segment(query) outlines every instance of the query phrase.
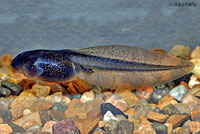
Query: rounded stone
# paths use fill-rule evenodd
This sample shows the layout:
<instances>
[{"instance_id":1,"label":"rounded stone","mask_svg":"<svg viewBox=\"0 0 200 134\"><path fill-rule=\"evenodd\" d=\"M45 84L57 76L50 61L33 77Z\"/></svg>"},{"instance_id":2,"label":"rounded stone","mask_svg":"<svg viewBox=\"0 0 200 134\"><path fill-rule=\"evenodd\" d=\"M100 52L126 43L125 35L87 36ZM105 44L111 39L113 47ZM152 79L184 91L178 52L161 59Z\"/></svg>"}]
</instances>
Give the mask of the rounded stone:
<instances>
[{"instance_id":1,"label":"rounded stone","mask_svg":"<svg viewBox=\"0 0 200 134\"><path fill-rule=\"evenodd\" d=\"M155 130L157 134L167 134L167 126L160 123L152 123L151 125L154 130Z\"/></svg>"}]
</instances>

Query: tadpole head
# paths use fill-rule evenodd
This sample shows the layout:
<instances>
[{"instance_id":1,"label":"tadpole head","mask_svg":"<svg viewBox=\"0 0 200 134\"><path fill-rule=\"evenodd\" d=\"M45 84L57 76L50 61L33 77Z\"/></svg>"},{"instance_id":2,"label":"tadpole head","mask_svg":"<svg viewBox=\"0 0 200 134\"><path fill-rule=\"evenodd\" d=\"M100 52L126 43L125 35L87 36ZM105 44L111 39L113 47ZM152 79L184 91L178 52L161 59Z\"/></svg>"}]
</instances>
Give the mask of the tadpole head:
<instances>
[{"instance_id":1,"label":"tadpole head","mask_svg":"<svg viewBox=\"0 0 200 134\"><path fill-rule=\"evenodd\" d=\"M34 51L26 51L24 52L19 54L12 60L11 65L14 68L19 72L21 72L25 74L25 76L28 71L30 73L31 71L34 72L33 66L35 61L37 60L37 53Z\"/></svg>"}]
</instances>

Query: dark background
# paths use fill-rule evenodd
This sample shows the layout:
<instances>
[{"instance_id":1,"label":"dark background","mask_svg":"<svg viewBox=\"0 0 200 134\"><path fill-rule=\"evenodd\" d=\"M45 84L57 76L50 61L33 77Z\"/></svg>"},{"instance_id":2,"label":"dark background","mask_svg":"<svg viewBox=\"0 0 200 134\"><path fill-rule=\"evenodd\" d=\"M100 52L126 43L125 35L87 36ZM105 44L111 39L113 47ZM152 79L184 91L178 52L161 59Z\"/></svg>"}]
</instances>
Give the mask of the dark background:
<instances>
[{"instance_id":1,"label":"dark background","mask_svg":"<svg viewBox=\"0 0 200 134\"><path fill-rule=\"evenodd\" d=\"M0 0L0 56L6 53L10 53L14 56L19 53L28 50L40 48L47 49L55 49L78 48L100 45L116 44L140 46L148 49L157 48L162 48L168 51L174 44L184 44L190 46L193 48L200 44L200 1L196 0L173 0L112 0ZM169 2L196 2L197 6L185 7L169 6Z\"/></svg>"}]
</instances>

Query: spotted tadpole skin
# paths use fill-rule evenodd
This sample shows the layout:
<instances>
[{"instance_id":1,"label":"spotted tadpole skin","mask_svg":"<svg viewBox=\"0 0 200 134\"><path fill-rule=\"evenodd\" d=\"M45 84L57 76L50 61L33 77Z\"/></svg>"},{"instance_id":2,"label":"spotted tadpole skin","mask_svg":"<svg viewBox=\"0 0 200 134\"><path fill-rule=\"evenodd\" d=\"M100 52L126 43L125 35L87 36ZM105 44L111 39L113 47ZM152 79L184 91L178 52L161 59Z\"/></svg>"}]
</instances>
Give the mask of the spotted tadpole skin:
<instances>
[{"instance_id":1,"label":"spotted tadpole skin","mask_svg":"<svg viewBox=\"0 0 200 134\"><path fill-rule=\"evenodd\" d=\"M192 62L176 58L162 53L150 51L143 48L133 47L129 46L109 45L111 46L100 46L81 49L71 50L38 50L28 51L20 54L13 60L11 65L17 70L22 72L31 79L37 79L45 81L68 82L78 77L79 78L89 82L89 83L98 85L105 88L118 89L141 89L162 84L171 81L180 77L192 71L195 65Z\"/></svg>"}]
</instances>

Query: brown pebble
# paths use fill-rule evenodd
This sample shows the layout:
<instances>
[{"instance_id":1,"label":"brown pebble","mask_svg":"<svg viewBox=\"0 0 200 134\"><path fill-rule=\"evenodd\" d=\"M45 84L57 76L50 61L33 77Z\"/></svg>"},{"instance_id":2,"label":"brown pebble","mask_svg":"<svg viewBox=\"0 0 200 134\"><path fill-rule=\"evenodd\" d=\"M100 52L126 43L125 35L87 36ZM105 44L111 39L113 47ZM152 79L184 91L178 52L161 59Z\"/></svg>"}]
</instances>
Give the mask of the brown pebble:
<instances>
[{"instance_id":1,"label":"brown pebble","mask_svg":"<svg viewBox=\"0 0 200 134\"><path fill-rule=\"evenodd\" d=\"M42 132L48 132L52 134L53 134L53 132L52 128L55 123L58 123L55 121L47 121L44 125L42 129Z\"/></svg>"},{"instance_id":2,"label":"brown pebble","mask_svg":"<svg viewBox=\"0 0 200 134\"><path fill-rule=\"evenodd\" d=\"M194 121L192 121L188 123L188 127L189 126L191 131L194 133L198 132L199 130L200 132L200 122Z\"/></svg>"},{"instance_id":3,"label":"brown pebble","mask_svg":"<svg viewBox=\"0 0 200 134\"><path fill-rule=\"evenodd\" d=\"M11 105L11 108L18 107L23 107L25 109L29 108L37 99L36 95L35 97L35 92L34 92L30 90L26 90L24 91L15 99Z\"/></svg>"},{"instance_id":4,"label":"brown pebble","mask_svg":"<svg viewBox=\"0 0 200 134\"><path fill-rule=\"evenodd\" d=\"M166 122L166 123L170 123L174 126L172 127L175 128L179 126L182 122L184 122L187 117L187 115L173 115L170 117L169 118Z\"/></svg>"},{"instance_id":5,"label":"brown pebble","mask_svg":"<svg viewBox=\"0 0 200 134\"><path fill-rule=\"evenodd\" d=\"M37 97L45 97L49 95L50 93L50 87L48 86L42 86L38 84L34 84L31 90L35 92Z\"/></svg>"},{"instance_id":6,"label":"brown pebble","mask_svg":"<svg viewBox=\"0 0 200 134\"><path fill-rule=\"evenodd\" d=\"M53 105L53 104L45 100L38 100L33 104L32 105L29 109L33 112L44 110L49 110Z\"/></svg>"},{"instance_id":7,"label":"brown pebble","mask_svg":"<svg viewBox=\"0 0 200 134\"><path fill-rule=\"evenodd\" d=\"M163 125L166 125L168 129L168 134L172 134L173 129L173 125L170 123L166 123Z\"/></svg>"},{"instance_id":8,"label":"brown pebble","mask_svg":"<svg viewBox=\"0 0 200 134\"><path fill-rule=\"evenodd\" d=\"M156 112L150 111L149 112L147 116L147 119L153 120L161 123L168 117L169 117L169 115L161 114Z\"/></svg>"},{"instance_id":9,"label":"brown pebble","mask_svg":"<svg viewBox=\"0 0 200 134\"><path fill-rule=\"evenodd\" d=\"M87 118L94 118L100 116L101 112L100 107L102 103L103 105L104 101L101 99L98 98L92 101L90 101L86 104L86 108Z\"/></svg>"},{"instance_id":10,"label":"brown pebble","mask_svg":"<svg viewBox=\"0 0 200 134\"><path fill-rule=\"evenodd\" d=\"M29 120L37 122L37 124L42 125L42 124L39 112L34 112L34 113L24 116L14 121L13 123L17 125L22 126L22 124Z\"/></svg>"},{"instance_id":11,"label":"brown pebble","mask_svg":"<svg viewBox=\"0 0 200 134\"><path fill-rule=\"evenodd\" d=\"M68 118L78 117L80 119L86 119L87 117L86 108L86 104L82 102L78 99L74 98L76 99L74 99L69 103L68 107L65 112L65 117Z\"/></svg>"},{"instance_id":12,"label":"brown pebble","mask_svg":"<svg viewBox=\"0 0 200 134\"><path fill-rule=\"evenodd\" d=\"M188 105L190 109L190 111L192 111L196 109L199 105L200 104L200 100L196 97L188 93L187 95L186 93L186 95L182 101L182 103L184 103Z\"/></svg>"},{"instance_id":13,"label":"brown pebble","mask_svg":"<svg viewBox=\"0 0 200 134\"><path fill-rule=\"evenodd\" d=\"M88 134L92 129L93 131L94 127L96 127L96 126L99 121L99 119L98 118L95 118L91 119L80 119L76 121L76 125L79 130L80 130L81 134Z\"/></svg>"},{"instance_id":14,"label":"brown pebble","mask_svg":"<svg viewBox=\"0 0 200 134\"><path fill-rule=\"evenodd\" d=\"M120 95L123 99L124 100L128 103L126 104L129 104L130 107L132 107L136 105L136 103L140 100L134 95L136 94L134 94L129 90L124 90L122 91L117 92L117 90L115 93Z\"/></svg>"},{"instance_id":15,"label":"brown pebble","mask_svg":"<svg viewBox=\"0 0 200 134\"><path fill-rule=\"evenodd\" d=\"M178 103L173 99L173 97L168 94L166 95L158 101L158 105L162 108L170 104Z\"/></svg>"}]
</instances>

